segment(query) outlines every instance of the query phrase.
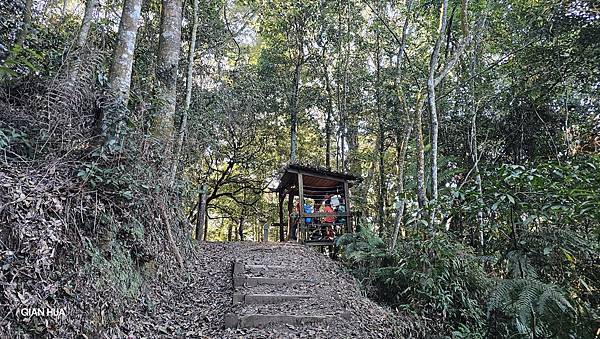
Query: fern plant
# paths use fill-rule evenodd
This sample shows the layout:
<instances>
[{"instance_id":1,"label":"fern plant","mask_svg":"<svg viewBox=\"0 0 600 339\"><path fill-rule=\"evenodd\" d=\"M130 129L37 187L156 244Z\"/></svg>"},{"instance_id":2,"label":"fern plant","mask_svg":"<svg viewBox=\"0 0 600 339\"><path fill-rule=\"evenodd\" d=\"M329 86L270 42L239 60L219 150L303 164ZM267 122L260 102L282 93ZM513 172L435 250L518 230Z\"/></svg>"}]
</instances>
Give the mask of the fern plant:
<instances>
[{"instance_id":1,"label":"fern plant","mask_svg":"<svg viewBox=\"0 0 600 339\"><path fill-rule=\"evenodd\" d=\"M385 243L378 237L367 227L362 227L358 232L345 234L338 238L337 243L342 249L342 258L352 271L368 294L377 294L376 286L373 286L374 276L377 268L381 266L385 259L389 256L386 249Z\"/></svg>"},{"instance_id":2,"label":"fern plant","mask_svg":"<svg viewBox=\"0 0 600 339\"><path fill-rule=\"evenodd\" d=\"M104 60L105 53L96 49L76 50L67 56L58 73L47 85L47 89L43 96L35 98L31 104L38 113L41 133L48 141L45 146L57 145L58 149L71 147L89 137L95 126L96 118L92 108L96 105L98 91L96 86L97 72Z\"/></svg>"},{"instance_id":3,"label":"fern plant","mask_svg":"<svg viewBox=\"0 0 600 339\"><path fill-rule=\"evenodd\" d=\"M488 315L492 317L495 311L508 317L513 327L503 329L508 333L516 329L519 334L536 338L543 337L560 337L577 336L577 333L570 333L574 330L573 323L577 316L577 311L559 288L552 284L547 284L532 278L502 279L492 292L488 306Z\"/></svg>"},{"instance_id":4,"label":"fern plant","mask_svg":"<svg viewBox=\"0 0 600 339\"><path fill-rule=\"evenodd\" d=\"M473 337L482 336L485 332L485 306L484 299L491 282L486 276L477 258L469 248L457 242L447 234L440 232L425 240L419 237L409 238L399 244L397 252L391 254L387 252L381 240L369 232L362 231L353 235L348 235L340 239L339 243L344 246L346 262L367 288L367 292L374 298L428 319L440 319L430 333L436 332L449 335L455 332Z\"/></svg>"}]
</instances>

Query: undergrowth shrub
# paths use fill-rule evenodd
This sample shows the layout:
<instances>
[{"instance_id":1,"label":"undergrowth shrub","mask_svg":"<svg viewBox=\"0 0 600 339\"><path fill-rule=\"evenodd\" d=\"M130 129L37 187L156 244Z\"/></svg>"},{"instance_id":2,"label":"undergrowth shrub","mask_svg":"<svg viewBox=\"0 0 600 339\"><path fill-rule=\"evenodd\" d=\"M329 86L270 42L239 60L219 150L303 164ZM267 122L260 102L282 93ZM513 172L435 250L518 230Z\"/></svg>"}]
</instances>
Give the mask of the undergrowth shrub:
<instances>
[{"instance_id":1,"label":"undergrowth shrub","mask_svg":"<svg viewBox=\"0 0 600 339\"><path fill-rule=\"evenodd\" d=\"M585 330L582 332L577 323L577 311L560 288L552 284L547 284L538 280L526 278L522 279L504 279L500 281L491 294L488 306L488 313L491 319L491 333L497 336L504 336L515 335L515 328L518 335L536 338L540 337L549 338L581 338L586 337ZM500 322L496 318L498 314L505 317Z\"/></svg>"},{"instance_id":2,"label":"undergrowth shrub","mask_svg":"<svg viewBox=\"0 0 600 339\"><path fill-rule=\"evenodd\" d=\"M424 228L414 220L407 238L400 240L396 252L390 253L383 241L367 229L342 237L338 243L344 247L344 260L370 296L428 320L429 334L451 335L455 337L576 338L597 338L600 299L598 295L600 239L598 223L600 207L600 157L584 156L562 162L552 161L528 165L505 165L484 172L482 190L475 185L455 188L449 205L442 209L447 215L439 233L423 232Z\"/></svg>"},{"instance_id":3,"label":"undergrowth shrub","mask_svg":"<svg viewBox=\"0 0 600 339\"><path fill-rule=\"evenodd\" d=\"M435 333L459 336L463 333L468 333L471 338L485 333L486 317L485 298L493 282L486 275L472 250L456 241L446 234L438 233L428 239L410 238L401 242L395 254L387 252L381 240L364 228L359 233L345 235L338 243L344 247L344 259L360 279L370 295L383 302L433 321L429 326Z\"/></svg>"}]
</instances>

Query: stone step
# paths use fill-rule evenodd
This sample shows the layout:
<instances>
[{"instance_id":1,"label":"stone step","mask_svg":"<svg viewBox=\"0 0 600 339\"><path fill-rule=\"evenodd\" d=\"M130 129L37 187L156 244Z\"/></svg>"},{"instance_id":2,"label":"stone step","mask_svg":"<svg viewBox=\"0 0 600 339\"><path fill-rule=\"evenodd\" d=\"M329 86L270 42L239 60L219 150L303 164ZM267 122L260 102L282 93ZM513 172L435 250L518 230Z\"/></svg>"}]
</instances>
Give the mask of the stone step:
<instances>
[{"instance_id":1,"label":"stone step","mask_svg":"<svg viewBox=\"0 0 600 339\"><path fill-rule=\"evenodd\" d=\"M256 277L250 276L234 276L233 279L234 288L239 287L245 286L250 287L261 285L289 285L301 283L317 283L317 280L301 279L279 278Z\"/></svg>"},{"instance_id":2,"label":"stone step","mask_svg":"<svg viewBox=\"0 0 600 339\"><path fill-rule=\"evenodd\" d=\"M258 271L271 270L291 270L297 268L293 266L283 265L260 265L246 264L245 267L248 270L254 272Z\"/></svg>"},{"instance_id":3,"label":"stone step","mask_svg":"<svg viewBox=\"0 0 600 339\"><path fill-rule=\"evenodd\" d=\"M242 262L238 261L234 261L233 264L233 276L243 275L244 269L244 265Z\"/></svg>"},{"instance_id":4,"label":"stone step","mask_svg":"<svg viewBox=\"0 0 600 339\"><path fill-rule=\"evenodd\" d=\"M234 293L233 298L233 304L237 304L241 303L248 304L265 304L285 302L286 301L303 300L312 298L314 296L306 295L280 294L248 294Z\"/></svg>"},{"instance_id":5,"label":"stone step","mask_svg":"<svg viewBox=\"0 0 600 339\"><path fill-rule=\"evenodd\" d=\"M341 321L341 318L348 319L349 315L345 314L340 317L332 315L318 315L314 316L300 315L272 314L254 314L246 315L226 314L225 319L225 328L259 328L276 324L287 324L296 326L311 323L331 323Z\"/></svg>"}]
</instances>

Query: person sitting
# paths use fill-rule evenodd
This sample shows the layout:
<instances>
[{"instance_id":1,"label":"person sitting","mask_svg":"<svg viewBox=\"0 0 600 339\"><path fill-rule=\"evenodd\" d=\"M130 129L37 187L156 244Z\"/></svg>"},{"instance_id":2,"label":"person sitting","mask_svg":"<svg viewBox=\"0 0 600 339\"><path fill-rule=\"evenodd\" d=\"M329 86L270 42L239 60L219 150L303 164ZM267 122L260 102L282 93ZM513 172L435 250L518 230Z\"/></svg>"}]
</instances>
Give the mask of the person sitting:
<instances>
[{"instance_id":1,"label":"person sitting","mask_svg":"<svg viewBox=\"0 0 600 339\"><path fill-rule=\"evenodd\" d=\"M330 198L330 203L333 209L336 210L338 209L338 205L339 207L342 202L342 199L340 195L336 194Z\"/></svg>"},{"instance_id":2,"label":"person sitting","mask_svg":"<svg viewBox=\"0 0 600 339\"><path fill-rule=\"evenodd\" d=\"M310 204L306 203L304 205L304 213L308 214L312 214L313 212L313 208ZM306 223L308 224L312 223L312 218L310 217L306 217L305 220Z\"/></svg>"},{"instance_id":3,"label":"person sitting","mask_svg":"<svg viewBox=\"0 0 600 339\"><path fill-rule=\"evenodd\" d=\"M339 214L345 214L346 212L346 207L343 201L341 201L341 202L337 209L337 213ZM343 215L342 216L338 216L336 219L336 223L345 223L346 221L346 217Z\"/></svg>"},{"instance_id":4,"label":"person sitting","mask_svg":"<svg viewBox=\"0 0 600 339\"><path fill-rule=\"evenodd\" d=\"M335 236L335 231L334 229L330 224L327 228L325 238L327 240L334 240Z\"/></svg>"},{"instance_id":5,"label":"person sitting","mask_svg":"<svg viewBox=\"0 0 600 339\"><path fill-rule=\"evenodd\" d=\"M318 200L314 200L313 208L313 212L316 213L320 212L322 203L322 201ZM318 222L320 220L317 218L316 217L314 222Z\"/></svg>"},{"instance_id":6,"label":"person sitting","mask_svg":"<svg viewBox=\"0 0 600 339\"><path fill-rule=\"evenodd\" d=\"M333 224L335 221L334 211L331 205L330 200L326 200L324 206L324 213L330 214L332 215L326 215L323 219L323 223Z\"/></svg>"},{"instance_id":7,"label":"person sitting","mask_svg":"<svg viewBox=\"0 0 600 339\"><path fill-rule=\"evenodd\" d=\"M300 206L298 202L295 207L290 216L291 222L290 239L293 240L297 240L297 230L299 225L300 217L299 218L300 212Z\"/></svg>"}]
</instances>

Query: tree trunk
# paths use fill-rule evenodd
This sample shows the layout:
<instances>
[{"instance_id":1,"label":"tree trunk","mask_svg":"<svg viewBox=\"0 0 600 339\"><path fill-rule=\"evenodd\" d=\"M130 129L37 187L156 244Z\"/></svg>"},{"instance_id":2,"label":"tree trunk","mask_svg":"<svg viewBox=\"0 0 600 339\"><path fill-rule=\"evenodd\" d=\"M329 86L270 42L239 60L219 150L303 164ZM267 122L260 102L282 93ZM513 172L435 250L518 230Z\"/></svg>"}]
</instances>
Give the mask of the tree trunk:
<instances>
[{"instance_id":1,"label":"tree trunk","mask_svg":"<svg viewBox=\"0 0 600 339\"><path fill-rule=\"evenodd\" d=\"M207 189L206 185L202 185L201 189L199 193L199 199L197 216L196 223L196 240L202 240L203 238L205 223L206 213L207 193Z\"/></svg>"},{"instance_id":2,"label":"tree trunk","mask_svg":"<svg viewBox=\"0 0 600 339\"><path fill-rule=\"evenodd\" d=\"M157 61L156 80L157 106L155 118L153 122L152 134L159 139L162 144L160 150L164 157L164 164L168 164L172 153L173 143L174 117L176 109L176 91L178 66L180 51L181 35L182 13L182 0L162 0L161 23Z\"/></svg>"},{"instance_id":3,"label":"tree trunk","mask_svg":"<svg viewBox=\"0 0 600 339\"><path fill-rule=\"evenodd\" d=\"M336 98L336 106L337 110L338 118L337 130L335 138L336 142L336 171L339 171L340 166L339 165L340 152L338 140L338 136L341 135L342 125L343 116L342 115L343 110L342 103L341 87L342 79L341 73L342 71L342 60L343 40L341 35L342 29L342 0L337 0L337 28L338 34L336 35L338 46L339 53L337 53L337 58L335 66L335 70Z\"/></svg>"},{"instance_id":4,"label":"tree trunk","mask_svg":"<svg viewBox=\"0 0 600 339\"><path fill-rule=\"evenodd\" d=\"M358 146L354 139L356 137L355 128L349 120L348 97L349 99L349 73L348 71L350 59L350 34L351 2L346 0L346 43L344 57L344 67L342 97L341 126L341 160L342 170L344 173L348 171L349 162L354 162L355 151ZM348 150L346 152L346 145L348 146Z\"/></svg>"},{"instance_id":5,"label":"tree trunk","mask_svg":"<svg viewBox=\"0 0 600 339\"><path fill-rule=\"evenodd\" d=\"M375 169L377 165L377 161L375 159L371 159L369 167L364 181L360 183L360 188L359 192L356 196L357 198L355 210L360 211L368 211L367 206L368 197L370 189L373 184L375 173ZM365 214L361 214L360 219L358 224L362 224L362 220L368 215Z\"/></svg>"},{"instance_id":6,"label":"tree trunk","mask_svg":"<svg viewBox=\"0 0 600 339\"><path fill-rule=\"evenodd\" d=\"M427 202L425 183L425 170L424 149L424 145L422 125L422 109L423 103L422 92L417 96L416 105L414 112L414 123L416 143L417 163L416 169L417 183L417 198L419 209L418 215L421 220L423 218Z\"/></svg>"},{"instance_id":7,"label":"tree trunk","mask_svg":"<svg viewBox=\"0 0 600 339\"><path fill-rule=\"evenodd\" d=\"M290 116L291 120L290 141L290 161L295 163L298 159L298 113L299 109L298 104L299 91L301 72L303 51L302 44L298 42L298 49L295 63L294 74L290 104Z\"/></svg>"},{"instance_id":8,"label":"tree trunk","mask_svg":"<svg viewBox=\"0 0 600 339\"><path fill-rule=\"evenodd\" d=\"M88 38L91 25L94 13L98 6L98 0L86 0L85 11L80 30L78 36L77 41L77 45L80 49L87 45Z\"/></svg>"},{"instance_id":9,"label":"tree trunk","mask_svg":"<svg viewBox=\"0 0 600 339\"><path fill-rule=\"evenodd\" d=\"M397 188L397 195L400 200L398 201L399 205L397 211L397 215L395 220L394 231L390 248L390 252L394 251L396 246L400 230L401 229L405 206L404 187L404 181L405 161L408 145L413 127L409 117L409 123L407 124L399 146L397 149Z\"/></svg>"},{"instance_id":10,"label":"tree trunk","mask_svg":"<svg viewBox=\"0 0 600 339\"><path fill-rule=\"evenodd\" d=\"M230 242L233 240L233 222L230 220L229 224L228 222L227 241Z\"/></svg>"},{"instance_id":11,"label":"tree trunk","mask_svg":"<svg viewBox=\"0 0 600 339\"><path fill-rule=\"evenodd\" d=\"M33 0L26 0L23 15L23 28L19 32L17 35L15 42L16 45L21 45L23 44L28 33L32 22L32 14Z\"/></svg>"},{"instance_id":12,"label":"tree trunk","mask_svg":"<svg viewBox=\"0 0 600 339\"><path fill-rule=\"evenodd\" d=\"M243 214L240 218L239 223L238 231L239 239L240 241L244 241L244 220L245 222Z\"/></svg>"},{"instance_id":13,"label":"tree trunk","mask_svg":"<svg viewBox=\"0 0 600 339\"><path fill-rule=\"evenodd\" d=\"M409 142L413 127L412 121L403 97L399 95L398 100L402 109L398 113L405 112L405 117L407 120L405 123L404 133L400 135L398 126L397 143L397 158L396 162L397 172L397 176L396 180L398 203L397 214L395 220L391 246L390 247L390 252L394 252L402 224L405 206L404 185L404 181L405 159ZM408 32L410 15L412 7L412 0L407 0L406 4L407 8L406 16L403 27L400 45L397 56L397 76L395 81L398 92L402 77L402 65ZM402 120L402 116L398 116L398 121Z\"/></svg>"},{"instance_id":14,"label":"tree trunk","mask_svg":"<svg viewBox=\"0 0 600 339\"><path fill-rule=\"evenodd\" d=\"M408 33L410 18L412 7L413 0L407 0L406 4L407 8L406 18L404 22L403 27L400 44L397 57L397 70L396 85L398 85L402 78L402 65L406 47L406 42L408 37Z\"/></svg>"},{"instance_id":15,"label":"tree trunk","mask_svg":"<svg viewBox=\"0 0 600 339\"><path fill-rule=\"evenodd\" d=\"M438 64L440 47L443 40L447 22L447 12L448 0L444 0L442 4L438 34L436 41L430 60L428 83L427 81L428 98L431 120L431 170L432 192L432 198L437 205L438 195L438 123L435 88L435 74ZM432 226L435 219L435 205L431 215L430 227Z\"/></svg>"},{"instance_id":16,"label":"tree trunk","mask_svg":"<svg viewBox=\"0 0 600 339\"><path fill-rule=\"evenodd\" d=\"M385 149L384 145L385 141L384 118L381 108L381 72L380 37L379 30L376 31L376 75L375 98L378 128L377 141L376 143L378 160L378 194L377 198L378 212L378 220L379 236L382 238L387 238L385 227L385 196L386 192L385 173L385 163L384 161Z\"/></svg>"},{"instance_id":17,"label":"tree trunk","mask_svg":"<svg viewBox=\"0 0 600 339\"><path fill-rule=\"evenodd\" d=\"M207 240L208 226L208 214L206 213L205 212L204 227L203 241L205 241Z\"/></svg>"},{"instance_id":18,"label":"tree trunk","mask_svg":"<svg viewBox=\"0 0 600 339\"><path fill-rule=\"evenodd\" d=\"M139 23L141 11L141 6L142 0L125 0L122 13L114 55L109 74L109 82L112 89L122 103L126 107L130 92L130 86L136 39Z\"/></svg>"},{"instance_id":19,"label":"tree trunk","mask_svg":"<svg viewBox=\"0 0 600 339\"><path fill-rule=\"evenodd\" d=\"M175 241L171 229L170 219L166 211L165 205L161 200L160 207L161 211L167 237L167 239L171 247L174 254L179 267L183 267L183 260Z\"/></svg>"},{"instance_id":20,"label":"tree trunk","mask_svg":"<svg viewBox=\"0 0 600 339\"><path fill-rule=\"evenodd\" d=\"M327 108L326 113L325 132L326 136L325 141L325 160L326 168L330 170L331 168L331 138L332 126L333 102L333 95L330 84L329 73L327 63L325 59L325 49L324 47L323 58L323 65L324 77L327 95Z\"/></svg>"},{"instance_id":21,"label":"tree trunk","mask_svg":"<svg viewBox=\"0 0 600 339\"><path fill-rule=\"evenodd\" d=\"M193 22L189 48L188 53L188 60L186 82L186 93L177 140L175 147L175 155L173 161L171 172L171 186L174 186L179 160L179 156L181 152L185 135L187 129L188 113L191 103L194 69L194 61L195 47L197 36L198 24L199 26L198 13L199 9L198 0L193 0Z\"/></svg>"},{"instance_id":22,"label":"tree trunk","mask_svg":"<svg viewBox=\"0 0 600 339\"><path fill-rule=\"evenodd\" d=\"M101 132L105 143L110 151L120 143L118 141L124 129L128 100L130 93L130 87L136 42L136 38L141 14L141 6L142 0L125 0L123 7L116 44L108 78L109 84L114 97L114 101L103 113L101 125Z\"/></svg>"},{"instance_id":23,"label":"tree trunk","mask_svg":"<svg viewBox=\"0 0 600 339\"><path fill-rule=\"evenodd\" d=\"M82 51L88 43L88 37L94 13L98 6L98 0L86 0L84 16L82 20L79 32L77 36L76 44L77 48L76 54L78 54L76 59L68 65L67 74L67 82L71 87L76 86L76 81L78 78L81 70L82 60L86 57L84 52Z\"/></svg>"},{"instance_id":24,"label":"tree trunk","mask_svg":"<svg viewBox=\"0 0 600 339\"><path fill-rule=\"evenodd\" d=\"M477 63L477 43L473 51L473 55L471 59L469 77L471 78L470 82L471 98L471 109L473 112L470 135L471 136L469 145L471 156L473 163L478 194L478 201L480 206L483 206L483 194L481 173L478 166L480 157L478 149L477 130L477 118L478 110L476 98L475 76ZM482 207L480 207L477 212L478 229L479 241L478 245L480 254L483 254L484 246L484 220Z\"/></svg>"}]
</instances>

